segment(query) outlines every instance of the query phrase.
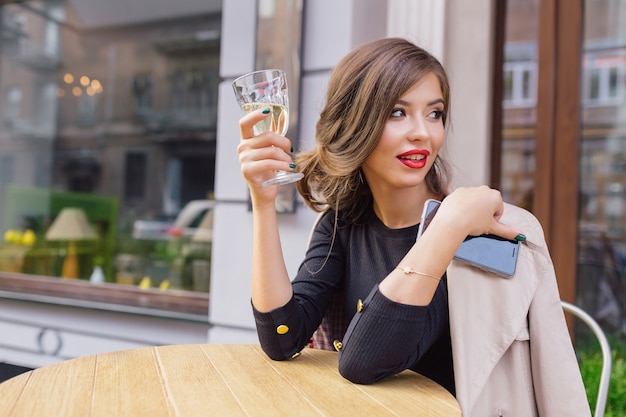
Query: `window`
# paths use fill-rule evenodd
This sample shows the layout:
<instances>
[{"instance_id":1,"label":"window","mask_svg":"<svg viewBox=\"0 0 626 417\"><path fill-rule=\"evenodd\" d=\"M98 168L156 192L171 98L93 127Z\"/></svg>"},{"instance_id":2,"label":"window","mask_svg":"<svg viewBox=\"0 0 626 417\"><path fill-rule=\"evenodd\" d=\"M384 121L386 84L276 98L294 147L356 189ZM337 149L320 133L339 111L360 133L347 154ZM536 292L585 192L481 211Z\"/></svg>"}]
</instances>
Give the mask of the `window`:
<instances>
[{"instance_id":1,"label":"window","mask_svg":"<svg viewBox=\"0 0 626 417\"><path fill-rule=\"evenodd\" d=\"M8 86L5 95L5 101L4 114L5 126L12 128L17 124L20 115L23 96L22 88L18 86Z\"/></svg>"},{"instance_id":2,"label":"window","mask_svg":"<svg viewBox=\"0 0 626 417\"><path fill-rule=\"evenodd\" d=\"M144 109L151 109L153 102L153 79L151 75L148 74L144 75L138 75L134 77L132 87L136 102L136 110L139 112Z\"/></svg>"},{"instance_id":3,"label":"window","mask_svg":"<svg viewBox=\"0 0 626 417\"><path fill-rule=\"evenodd\" d=\"M97 101L98 97L94 94L91 94L86 92L81 94L77 96L78 112L78 117L77 124L82 127L91 126L97 123L97 118Z\"/></svg>"},{"instance_id":4,"label":"window","mask_svg":"<svg viewBox=\"0 0 626 417\"><path fill-rule=\"evenodd\" d=\"M118 254L133 257L142 268L131 283L137 286L141 278L151 275L153 286L158 284L155 259L159 261L159 271L168 273L173 261L163 241L133 239L134 223L164 218L172 221L191 200L208 199L213 190L216 146L217 90L219 79L221 32L221 0L198 1L183 0L154 7L148 0L127 0L122 8L104 2L57 0L52 2L34 1L12 2L0 5L2 30L0 65L0 163L0 233L10 230L24 231L23 218L35 218L36 256L26 257L10 271L59 278L62 254L44 237L51 222L62 207L82 208L97 234L96 244L82 246L79 279L89 280L96 264L102 267L107 283L130 283L120 278L115 261ZM170 289L208 292L207 286L193 286L193 271L186 265L179 278L170 280ZM5 270L0 252L0 278ZM181 246L189 243L186 236L178 240ZM175 261L191 263L193 259L184 257Z\"/></svg>"},{"instance_id":5,"label":"window","mask_svg":"<svg viewBox=\"0 0 626 417\"><path fill-rule=\"evenodd\" d=\"M533 107L536 102L536 88L537 82L536 75L537 67L535 62L508 62L504 64L504 72L503 105L506 107Z\"/></svg>"},{"instance_id":6,"label":"window","mask_svg":"<svg viewBox=\"0 0 626 417\"><path fill-rule=\"evenodd\" d=\"M0 157L0 185L3 189L5 185L10 184L14 181L14 160L13 156L8 156L4 155Z\"/></svg>"},{"instance_id":7,"label":"window","mask_svg":"<svg viewBox=\"0 0 626 417\"><path fill-rule=\"evenodd\" d=\"M146 183L145 179L147 170L146 169L146 155L142 153L130 152L126 154L124 182L125 188L125 198L128 200L141 199L145 197L145 189Z\"/></svg>"},{"instance_id":8,"label":"window","mask_svg":"<svg viewBox=\"0 0 626 417\"><path fill-rule=\"evenodd\" d=\"M583 98L585 105L592 106L614 106L624 103L624 96L626 92L626 57L614 56L594 57L592 56L585 60L585 72L583 82Z\"/></svg>"}]
</instances>

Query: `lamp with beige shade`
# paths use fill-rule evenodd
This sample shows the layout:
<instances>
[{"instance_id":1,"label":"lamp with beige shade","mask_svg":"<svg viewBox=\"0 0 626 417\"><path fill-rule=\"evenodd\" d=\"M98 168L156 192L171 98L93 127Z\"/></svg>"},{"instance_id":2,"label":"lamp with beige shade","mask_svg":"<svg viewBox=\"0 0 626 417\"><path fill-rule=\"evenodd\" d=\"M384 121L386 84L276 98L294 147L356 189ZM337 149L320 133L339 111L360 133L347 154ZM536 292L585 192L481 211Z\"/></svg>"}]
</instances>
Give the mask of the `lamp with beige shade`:
<instances>
[{"instance_id":1,"label":"lamp with beige shade","mask_svg":"<svg viewBox=\"0 0 626 417\"><path fill-rule=\"evenodd\" d=\"M79 269L78 258L76 250L75 242L79 240L91 240L96 238L96 234L89 223L83 210L79 208L73 208L70 207L62 209L46 233L45 239L55 241L68 241L68 250L63 264L62 273L62 278L75 279L79 278Z\"/></svg>"}]
</instances>

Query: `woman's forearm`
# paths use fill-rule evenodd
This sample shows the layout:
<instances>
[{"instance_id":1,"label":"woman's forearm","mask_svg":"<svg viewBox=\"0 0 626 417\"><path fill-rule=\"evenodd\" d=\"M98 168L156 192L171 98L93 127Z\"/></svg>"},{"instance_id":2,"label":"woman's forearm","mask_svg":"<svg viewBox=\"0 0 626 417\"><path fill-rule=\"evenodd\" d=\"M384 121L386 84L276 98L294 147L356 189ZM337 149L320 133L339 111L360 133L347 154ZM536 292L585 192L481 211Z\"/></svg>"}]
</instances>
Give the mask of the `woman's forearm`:
<instances>
[{"instance_id":1,"label":"woman's forearm","mask_svg":"<svg viewBox=\"0 0 626 417\"><path fill-rule=\"evenodd\" d=\"M273 204L253 208L253 245L252 268L252 301L256 309L263 312L269 311L286 304L292 296L292 288L284 260L279 232L277 215Z\"/></svg>"},{"instance_id":2,"label":"woman's forearm","mask_svg":"<svg viewBox=\"0 0 626 417\"><path fill-rule=\"evenodd\" d=\"M422 306L429 305L439 283L438 278L442 277L456 250L466 235L457 229L449 226L439 219L435 218L429 227L402 260L398 266L406 269L394 269L379 285L380 292L393 301L405 304Z\"/></svg>"}]
</instances>

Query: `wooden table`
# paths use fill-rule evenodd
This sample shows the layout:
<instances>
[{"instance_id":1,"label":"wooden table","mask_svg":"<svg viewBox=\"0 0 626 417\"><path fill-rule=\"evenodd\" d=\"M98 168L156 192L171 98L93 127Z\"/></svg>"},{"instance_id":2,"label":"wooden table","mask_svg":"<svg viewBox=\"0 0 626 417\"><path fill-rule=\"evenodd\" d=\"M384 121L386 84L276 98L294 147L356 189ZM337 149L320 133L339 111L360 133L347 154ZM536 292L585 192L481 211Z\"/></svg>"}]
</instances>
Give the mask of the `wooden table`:
<instances>
[{"instance_id":1,"label":"wooden table","mask_svg":"<svg viewBox=\"0 0 626 417\"><path fill-rule=\"evenodd\" d=\"M354 385L338 374L336 352L305 349L300 357L290 361L278 362L270 360L257 345L236 345L204 344L163 346L120 351L77 358L33 370L0 384L0 414L4 417L131 417L260 416L443 416L462 416L455 398L435 382L410 370L373 385Z\"/></svg>"}]
</instances>

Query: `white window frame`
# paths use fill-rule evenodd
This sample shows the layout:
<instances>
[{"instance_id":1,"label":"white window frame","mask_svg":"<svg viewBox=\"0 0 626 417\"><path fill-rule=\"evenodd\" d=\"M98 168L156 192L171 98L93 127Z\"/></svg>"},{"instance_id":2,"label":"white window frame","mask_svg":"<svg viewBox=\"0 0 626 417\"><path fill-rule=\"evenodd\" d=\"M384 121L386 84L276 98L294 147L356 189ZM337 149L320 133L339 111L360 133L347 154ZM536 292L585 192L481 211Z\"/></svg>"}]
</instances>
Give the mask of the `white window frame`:
<instances>
[{"instance_id":1,"label":"white window frame","mask_svg":"<svg viewBox=\"0 0 626 417\"><path fill-rule=\"evenodd\" d=\"M626 88L626 56L620 57L599 57L596 59L592 58L585 60L585 66L583 74L583 101L585 105L590 107L597 106L619 106L625 102ZM599 89L597 97L591 97L592 75L598 73ZM611 95L610 86L610 78L611 70L617 70L618 83L615 91Z\"/></svg>"},{"instance_id":2,"label":"white window frame","mask_svg":"<svg viewBox=\"0 0 626 417\"><path fill-rule=\"evenodd\" d=\"M503 64L504 80L506 77L506 72L512 72L512 85L511 98L505 98L506 94L503 94L503 107L508 108L528 108L536 106L537 92L537 63L534 61L510 61ZM524 74L529 74L529 88L528 95L524 95Z\"/></svg>"}]
</instances>

